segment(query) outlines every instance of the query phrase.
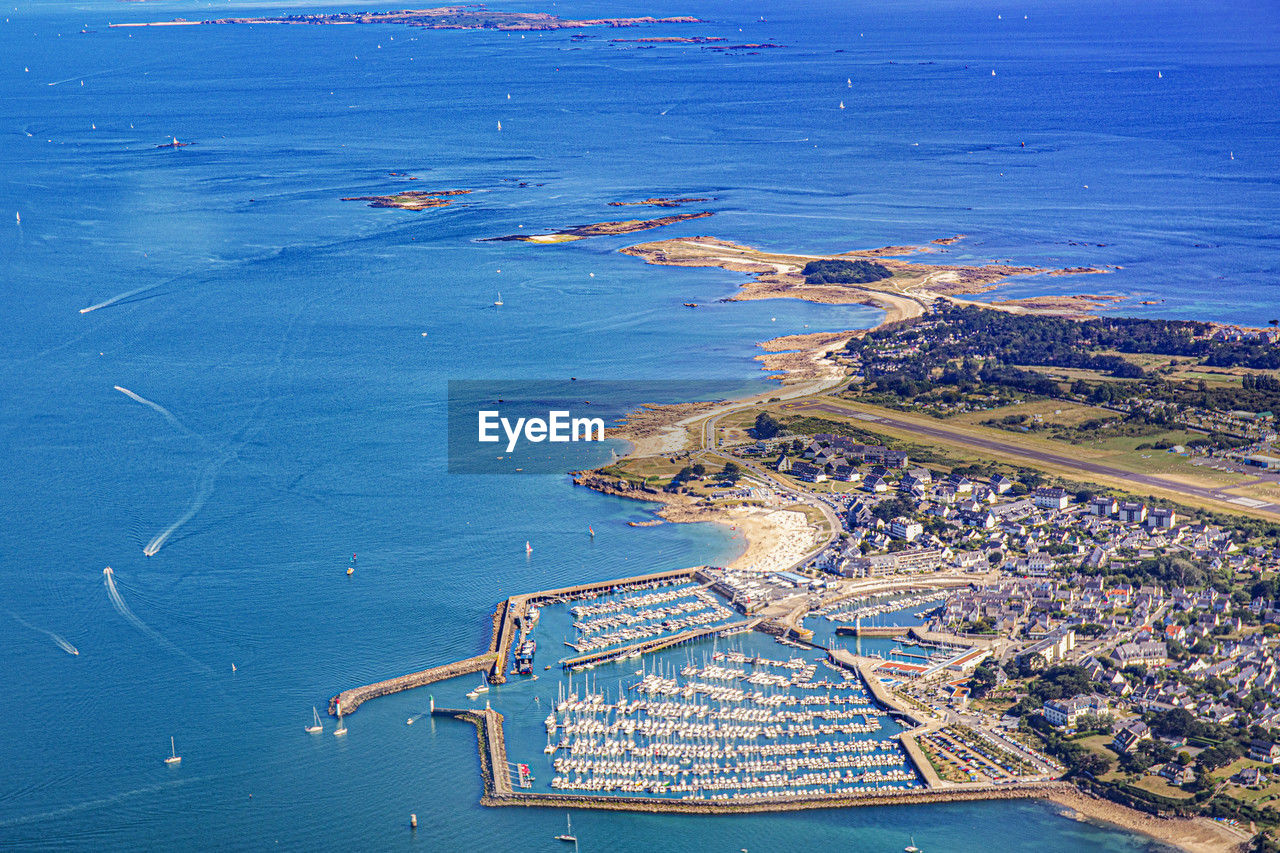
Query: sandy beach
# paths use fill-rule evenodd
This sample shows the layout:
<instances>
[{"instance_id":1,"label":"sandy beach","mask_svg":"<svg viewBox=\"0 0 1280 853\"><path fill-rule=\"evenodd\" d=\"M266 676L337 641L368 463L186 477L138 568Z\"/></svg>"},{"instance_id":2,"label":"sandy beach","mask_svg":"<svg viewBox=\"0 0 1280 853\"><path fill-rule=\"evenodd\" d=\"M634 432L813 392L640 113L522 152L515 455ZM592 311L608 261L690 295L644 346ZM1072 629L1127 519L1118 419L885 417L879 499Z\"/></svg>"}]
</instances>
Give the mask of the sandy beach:
<instances>
[{"instance_id":1,"label":"sandy beach","mask_svg":"<svg viewBox=\"0 0 1280 853\"><path fill-rule=\"evenodd\" d=\"M1158 818L1075 789L1056 793L1046 799L1065 808L1068 815L1077 819L1101 822L1148 836L1191 853L1233 853L1247 849L1248 835L1221 823L1205 818Z\"/></svg>"},{"instance_id":2,"label":"sandy beach","mask_svg":"<svg viewBox=\"0 0 1280 853\"><path fill-rule=\"evenodd\" d=\"M786 570L800 560L817 542L814 530L803 513L795 511L739 508L728 511L715 520L723 524L727 523L735 529L735 539L739 534L747 546L742 554L729 564L731 568L745 569L766 572Z\"/></svg>"}]
</instances>

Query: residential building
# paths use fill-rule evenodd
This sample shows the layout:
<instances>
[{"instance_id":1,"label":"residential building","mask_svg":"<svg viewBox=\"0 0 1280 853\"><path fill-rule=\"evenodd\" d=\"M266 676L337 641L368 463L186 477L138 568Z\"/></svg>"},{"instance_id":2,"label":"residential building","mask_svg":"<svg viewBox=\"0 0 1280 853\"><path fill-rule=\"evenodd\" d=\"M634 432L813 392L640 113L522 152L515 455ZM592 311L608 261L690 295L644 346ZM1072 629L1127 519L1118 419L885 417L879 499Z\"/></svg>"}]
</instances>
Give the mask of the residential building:
<instances>
[{"instance_id":1,"label":"residential building","mask_svg":"<svg viewBox=\"0 0 1280 853\"><path fill-rule=\"evenodd\" d=\"M1259 761L1273 765L1280 765L1280 743L1263 740L1253 740L1250 746L1249 756L1251 760Z\"/></svg>"},{"instance_id":2,"label":"residential building","mask_svg":"<svg viewBox=\"0 0 1280 853\"><path fill-rule=\"evenodd\" d=\"M1064 509L1070 504L1070 497L1064 489L1057 487L1044 487L1036 489L1034 500L1034 505L1039 508L1050 509Z\"/></svg>"},{"instance_id":3,"label":"residential building","mask_svg":"<svg viewBox=\"0 0 1280 853\"><path fill-rule=\"evenodd\" d=\"M923 526L919 523L907 518L899 516L892 519L889 529L889 534L892 538L899 539L911 542L923 534Z\"/></svg>"},{"instance_id":4,"label":"residential building","mask_svg":"<svg viewBox=\"0 0 1280 853\"><path fill-rule=\"evenodd\" d=\"M1117 753L1124 754L1142 741L1151 739L1151 733L1149 728L1142 720L1133 720L1120 727L1113 738L1111 746Z\"/></svg>"},{"instance_id":5,"label":"residential building","mask_svg":"<svg viewBox=\"0 0 1280 853\"><path fill-rule=\"evenodd\" d=\"M1080 695L1067 699L1050 700L1044 703L1043 713L1046 720L1054 726L1074 727L1079 718L1087 714L1098 714L1106 712L1108 708L1104 699L1095 695Z\"/></svg>"}]
</instances>

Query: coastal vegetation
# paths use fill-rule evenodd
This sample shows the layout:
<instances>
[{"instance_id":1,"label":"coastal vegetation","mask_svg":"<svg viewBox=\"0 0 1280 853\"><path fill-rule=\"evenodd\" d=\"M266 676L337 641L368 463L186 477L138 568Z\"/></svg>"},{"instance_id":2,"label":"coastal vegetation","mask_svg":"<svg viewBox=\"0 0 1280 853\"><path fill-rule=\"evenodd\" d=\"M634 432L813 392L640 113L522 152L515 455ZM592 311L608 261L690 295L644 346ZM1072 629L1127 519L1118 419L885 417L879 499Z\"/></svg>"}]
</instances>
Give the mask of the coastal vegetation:
<instances>
[{"instance_id":1,"label":"coastal vegetation","mask_svg":"<svg viewBox=\"0 0 1280 853\"><path fill-rule=\"evenodd\" d=\"M866 260L825 259L811 261L804 266L802 273L807 284L864 284L892 277L893 273L882 264Z\"/></svg>"},{"instance_id":2,"label":"coastal vegetation","mask_svg":"<svg viewBox=\"0 0 1280 853\"><path fill-rule=\"evenodd\" d=\"M1280 369L1280 352L1267 333L1242 333L1199 322L1117 318L1082 321L1050 316L1020 315L974 306L962 306L942 302L934 314L913 322L892 324L851 340L846 349L863 379L852 387L857 396L884 404L909 400L914 408L924 401L928 411L940 414L979 407L989 409L1026 396L1069 400L1094 405L1113 405L1137 398L1162 402L1182 409L1272 413L1280 411L1280 376L1245 371ZM1189 365L1235 368L1243 371L1211 385L1204 379L1182 379ZM1176 412L1147 409L1130 413L1129 418L1160 427L1176 421Z\"/></svg>"}]
</instances>

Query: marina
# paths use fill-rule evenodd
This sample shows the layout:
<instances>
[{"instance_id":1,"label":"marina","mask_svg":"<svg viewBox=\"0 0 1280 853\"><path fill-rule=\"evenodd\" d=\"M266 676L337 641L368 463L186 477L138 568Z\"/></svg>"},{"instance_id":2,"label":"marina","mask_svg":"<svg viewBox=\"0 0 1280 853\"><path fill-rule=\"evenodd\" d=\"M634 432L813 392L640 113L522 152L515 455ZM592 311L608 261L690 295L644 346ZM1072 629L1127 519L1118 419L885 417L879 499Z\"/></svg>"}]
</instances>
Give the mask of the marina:
<instances>
[{"instance_id":1,"label":"marina","mask_svg":"<svg viewBox=\"0 0 1280 853\"><path fill-rule=\"evenodd\" d=\"M836 803L877 803L927 792L942 797L1033 796L1037 786L1056 784L1053 775L1016 776L976 740L963 755L985 756L987 773L970 776L962 792L940 779L931 762L956 735L935 733L889 686L902 680L940 671L982 651L963 639L929 634L918 622L941 596L929 589L840 597L835 609L800 591L745 619L722 596L717 569L700 567L511 596L494 608L490 650L469 659L344 692L331 701L330 713L349 713L368 699L439 682L463 681L465 700L482 708L447 707L463 696L449 683L439 685L444 702L431 698L430 718L455 717L478 726L487 805L551 804L648 810L794 808ZM794 627L808 614L863 613L867 607L889 616L905 614L911 625L881 626L889 636L853 636L854 649L845 648L850 627L826 619L817 639L798 640ZM479 684L458 677L480 674Z\"/></svg>"}]
</instances>

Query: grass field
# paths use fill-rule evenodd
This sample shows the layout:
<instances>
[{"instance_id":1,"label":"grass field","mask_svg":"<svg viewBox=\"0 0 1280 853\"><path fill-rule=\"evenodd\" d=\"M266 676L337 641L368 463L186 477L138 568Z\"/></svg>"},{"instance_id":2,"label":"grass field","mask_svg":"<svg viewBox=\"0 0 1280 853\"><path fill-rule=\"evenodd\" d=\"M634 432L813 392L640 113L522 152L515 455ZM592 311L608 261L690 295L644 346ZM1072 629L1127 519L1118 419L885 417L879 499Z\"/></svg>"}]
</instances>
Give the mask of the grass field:
<instances>
[{"instance_id":1,"label":"grass field","mask_svg":"<svg viewBox=\"0 0 1280 853\"><path fill-rule=\"evenodd\" d=\"M1035 460L1014 451L997 451L970 447L960 442L967 438L993 440L1029 450L1041 450L1067 459L1076 458L1105 464L1121 471L1157 475L1180 484L1205 488L1229 487L1246 479L1244 475L1193 465L1187 457L1162 451L1136 450L1136 445L1164 439L1172 441L1185 440L1189 434L1180 431L1140 437L1108 437L1089 444L1074 445L1035 434L1017 433L966 423L958 418L941 422L929 416L902 412L846 400L818 397L811 402L835 405L848 410L848 415L819 411L799 411L793 407L805 401L794 401L774 408L782 418L807 415L843 422L860 429L937 448L959 464L989 464L993 462L1036 469L1072 482L1086 481L1140 495L1154 494L1189 506L1273 518L1269 513L1252 512L1246 507L1151 486L1134 484L1120 477L1083 472L1066 463ZM943 427L957 434L959 442L922 436L911 429L859 418L859 412L886 417L927 428ZM1068 412L1065 405L1053 404L1053 408Z\"/></svg>"},{"instance_id":2,"label":"grass field","mask_svg":"<svg viewBox=\"0 0 1280 853\"><path fill-rule=\"evenodd\" d=\"M1044 424L1055 426L1075 426L1092 419L1109 419L1121 417L1117 413L1096 407L1067 402L1051 400L1039 400L1000 407L986 411L964 413L947 418L947 423L961 423L977 425L987 420L1002 418L1013 415L1025 415L1032 419L1039 416Z\"/></svg>"},{"instance_id":3,"label":"grass field","mask_svg":"<svg viewBox=\"0 0 1280 853\"><path fill-rule=\"evenodd\" d=\"M1171 785L1161 777L1155 776L1145 776L1133 786L1154 794L1177 800L1185 800L1193 798L1193 794Z\"/></svg>"},{"instance_id":4,"label":"grass field","mask_svg":"<svg viewBox=\"0 0 1280 853\"><path fill-rule=\"evenodd\" d=\"M1261 500L1272 502L1280 501L1280 485L1272 483L1264 483L1230 489L1231 494Z\"/></svg>"}]
</instances>

